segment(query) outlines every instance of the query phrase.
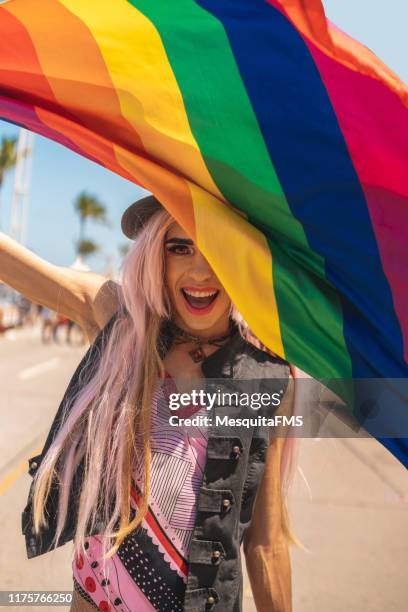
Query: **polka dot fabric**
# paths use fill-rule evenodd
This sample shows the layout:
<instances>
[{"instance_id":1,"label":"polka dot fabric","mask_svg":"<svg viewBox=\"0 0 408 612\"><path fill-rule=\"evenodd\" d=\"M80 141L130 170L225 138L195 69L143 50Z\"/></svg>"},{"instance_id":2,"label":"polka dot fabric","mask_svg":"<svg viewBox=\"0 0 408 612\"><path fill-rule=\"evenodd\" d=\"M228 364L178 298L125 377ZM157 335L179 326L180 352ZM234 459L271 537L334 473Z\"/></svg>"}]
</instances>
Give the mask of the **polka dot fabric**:
<instances>
[{"instance_id":1,"label":"polka dot fabric","mask_svg":"<svg viewBox=\"0 0 408 612\"><path fill-rule=\"evenodd\" d=\"M87 537L85 554L78 555L73 562L73 575L78 587L99 610L106 612L116 611L127 612L182 612L188 572L188 549L195 522L197 497L202 478L206 457L207 431L201 428L192 433L169 425L170 410L168 404L168 394L176 389L174 383L168 376L165 391L158 391L155 395L152 407L152 483L148 514L140 527L128 536L121 545L116 555L102 563L102 535ZM132 492L132 508L137 511L142 465L136 465L134 471L134 488ZM205 411L205 407L198 408L186 407L188 413Z\"/></svg>"},{"instance_id":2,"label":"polka dot fabric","mask_svg":"<svg viewBox=\"0 0 408 612\"><path fill-rule=\"evenodd\" d=\"M116 555L107 561L104 569L101 561L102 539L97 536L94 536L87 541L87 554L85 558L81 555L74 560L73 567L74 578L85 592L99 610L106 612L120 611L149 612L157 610L149 601L125 569Z\"/></svg>"}]
</instances>

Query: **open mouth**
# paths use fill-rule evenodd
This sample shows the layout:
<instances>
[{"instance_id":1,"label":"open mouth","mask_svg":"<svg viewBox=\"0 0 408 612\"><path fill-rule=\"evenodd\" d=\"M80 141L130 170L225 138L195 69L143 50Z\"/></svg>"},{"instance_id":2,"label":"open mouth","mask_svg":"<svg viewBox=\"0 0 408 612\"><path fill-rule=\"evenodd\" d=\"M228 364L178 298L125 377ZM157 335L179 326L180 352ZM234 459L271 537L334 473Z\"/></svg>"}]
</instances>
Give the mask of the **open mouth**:
<instances>
[{"instance_id":1,"label":"open mouth","mask_svg":"<svg viewBox=\"0 0 408 612\"><path fill-rule=\"evenodd\" d=\"M197 312L204 313L208 312L212 307L219 293L219 290L212 289L206 290L195 290L183 288L181 292L184 298L187 308L191 311L197 313Z\"/></svg>"}]
</instances>

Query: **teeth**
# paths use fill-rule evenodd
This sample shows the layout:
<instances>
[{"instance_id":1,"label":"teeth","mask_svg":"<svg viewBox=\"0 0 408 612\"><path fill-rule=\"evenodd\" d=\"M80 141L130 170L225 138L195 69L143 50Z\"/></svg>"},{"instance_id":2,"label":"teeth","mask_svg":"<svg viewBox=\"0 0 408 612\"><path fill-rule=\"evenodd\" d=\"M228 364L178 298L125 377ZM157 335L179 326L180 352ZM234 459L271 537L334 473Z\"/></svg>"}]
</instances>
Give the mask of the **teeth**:
<instances>
[{"instance_id":1,"label":"teeth","mask_svg":"<svg viewBox=\"0 0 408 612\"><path fill-rule=\"evenodd\" d=\"M214 295L218 292L216 291L191 291L184 289L183 290L184 292L189 295L193 297L209 297Z\"/></svg>"}]
</instances>

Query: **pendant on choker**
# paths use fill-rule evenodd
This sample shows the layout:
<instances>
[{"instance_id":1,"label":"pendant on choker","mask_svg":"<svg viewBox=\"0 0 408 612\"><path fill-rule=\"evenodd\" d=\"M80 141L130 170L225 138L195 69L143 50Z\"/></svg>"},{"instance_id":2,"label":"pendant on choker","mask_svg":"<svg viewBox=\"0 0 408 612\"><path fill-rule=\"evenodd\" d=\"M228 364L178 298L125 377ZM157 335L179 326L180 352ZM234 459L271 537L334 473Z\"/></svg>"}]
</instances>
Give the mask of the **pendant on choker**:
<instances>
[{"instance_id":1,"label":"pendant on choker","mask_svg":"<svg viewBox=\"0 0 408 612\"><path fill-rule=\"evenodd\" d=\"M198 363L204 360L206 356L202 347L198 345L198 347L188 352L192 359L194 363Z\"/></svg>"},{"instance_id":2,"label":"pendant on choker","mask_svg":"<svg viewBox=\"0 0 408 612\"><path fill-rule=\"evenodd\" d=\"M194 363L202 362L206 357L203 347L203 345L211 345L221 347L223 342L231 337L235 330L233 321L229 320L229 331L222 336L213 338L203 339L184 330L178 326L172 321L170 322L170 326L175 344L179 344L191 342L197 345L192 350L187 351Z\"/></svg>"}]
</instances>

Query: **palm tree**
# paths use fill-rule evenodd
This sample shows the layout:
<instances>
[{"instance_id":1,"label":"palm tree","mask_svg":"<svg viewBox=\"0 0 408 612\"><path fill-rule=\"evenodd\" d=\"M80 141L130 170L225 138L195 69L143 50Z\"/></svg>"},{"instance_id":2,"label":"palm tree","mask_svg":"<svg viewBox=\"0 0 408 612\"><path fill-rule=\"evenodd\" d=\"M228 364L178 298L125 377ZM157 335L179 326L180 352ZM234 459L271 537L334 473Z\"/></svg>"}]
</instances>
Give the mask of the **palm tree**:
<instances>
[{"instance_id":1,"label":"palm tree","mask_svg":"<svg viewBox=\"0 0 408 612\"><path fill-rule=\"evenodd\" d=\"M95 253L99 250L99 246L94 242L91 240L83 239L77 243L77 249L78 255L83 257L84 258Z\"/></svg>"},{"instance_id":2,"label":"palm tree","mask_svg":"<svg viewBox=\"0 0 408 612\"><path fill-rule=\"evenodd\" d=\"M15 137L7 138L9 137L3 137L1 141L0 148L0 194L6 173L16 164L17 150L16 143L17 145L17 138ZM1 211L1 205L0 208Z\"/></svg>"},{"instance_id":3,"label":"palm tree","mask_svg":"<svg viewBox=\"0 0 408 612\"><path fill-rule=\"evenodd\" d=\"M77 270L88 271L90 270L85 261L87 257L96 253L99 249L99 245L91 240L83 239L85 240L78 241L74 243L77 255L75 260L71 267L72 268Z\"/></svg>"},{"instance_id":4,"label":"palm tree","mask_svg":"<svg viewBox=\"0 0 408 612\"><path fill-rule=\"evenodd\" d=\"M130 243L123 243L119 245L118 246L119 255L123 258L126 256L130 248Z\"/></svg>"},{"instance_id":5,"label":"palm tree","mask_svg":"<svg viewBox=\"0 0 408 612\"><path fill-rule=\"evenodd\" d=\"M85 226L88 218L107 225L108 221L106 215L106 208L104 204L99 201L97 197L84 191L77 196L74 202L74 206L79 216L80 224L79 238L78 245L85 241Z\"/></svg>"}]
</instances>

